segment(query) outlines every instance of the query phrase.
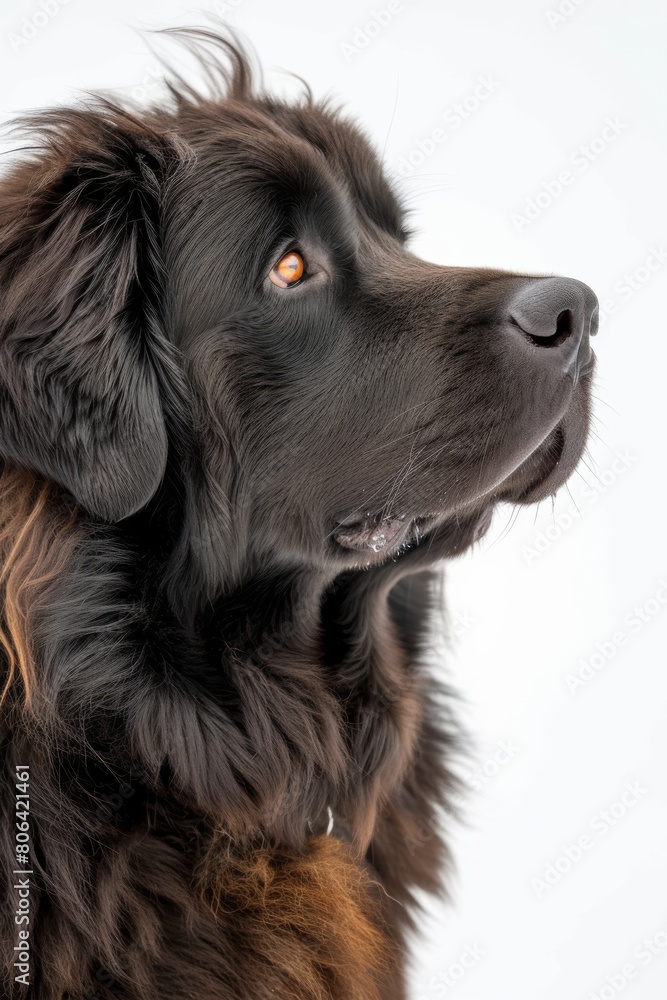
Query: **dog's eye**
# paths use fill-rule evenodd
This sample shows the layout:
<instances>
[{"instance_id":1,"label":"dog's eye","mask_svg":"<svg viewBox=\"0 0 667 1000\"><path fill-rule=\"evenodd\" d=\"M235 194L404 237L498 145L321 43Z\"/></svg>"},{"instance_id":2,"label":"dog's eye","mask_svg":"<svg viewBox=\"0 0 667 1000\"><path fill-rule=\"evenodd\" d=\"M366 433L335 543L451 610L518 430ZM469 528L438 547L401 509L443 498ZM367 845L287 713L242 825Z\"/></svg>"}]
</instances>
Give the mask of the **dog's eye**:
<instances>
[{"instance_id":1,"label":"dog's eye","mask_svg":"<svg viewBox=\"0 0 667 1000\"><path fill-rule=\"evenodd\" d=\"M305 272L305 263L301 254L295 251L291 251L283 255L270 272L269 276L271 281L279 287L286 288L295 285L303 276Z\"/></svg>"}]
</instances>

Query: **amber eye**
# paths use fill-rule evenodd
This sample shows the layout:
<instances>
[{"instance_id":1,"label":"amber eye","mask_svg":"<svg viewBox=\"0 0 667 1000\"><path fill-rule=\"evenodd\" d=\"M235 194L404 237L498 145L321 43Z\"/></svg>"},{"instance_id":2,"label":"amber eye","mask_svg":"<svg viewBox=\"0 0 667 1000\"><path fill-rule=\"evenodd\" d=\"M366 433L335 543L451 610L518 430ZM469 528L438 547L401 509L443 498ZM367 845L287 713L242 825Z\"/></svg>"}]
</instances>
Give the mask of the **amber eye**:
<instances>
[{"instance_id":1,"label":"amber eye","mask_svg":"<svg viewBox=\"0 0 667 1000\"><path fill-rule=\"evenodd\" d=\"M271 281L279 287L286 288L295 284L301 279L305 271L305 265L303 257L297 251L290 251L282 257L270 272L269 276Z\"/></svg>"}]
</instances>

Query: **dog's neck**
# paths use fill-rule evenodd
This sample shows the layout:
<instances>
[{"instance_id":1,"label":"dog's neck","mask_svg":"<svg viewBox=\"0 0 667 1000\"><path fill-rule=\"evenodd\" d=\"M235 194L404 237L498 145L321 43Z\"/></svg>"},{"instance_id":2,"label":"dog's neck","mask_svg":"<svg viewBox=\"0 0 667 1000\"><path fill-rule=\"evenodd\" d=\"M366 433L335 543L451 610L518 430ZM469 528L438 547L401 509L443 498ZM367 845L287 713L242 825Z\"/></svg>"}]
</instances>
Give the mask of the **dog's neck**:
<instances>
[{"instance_id":1,"label":"dog's neck","mask_svg":"<svg viewBox=\"0 0 667 1000\"><path fill-rule=\"evenodd\" d=\"M361 845L368 843L378 807L405 774L420 724L420 683L415 639L426 632L427 587L418 582L435 557L447 554L463 538L461 521L426 548L369 569L333 571L286 564L268 552L244 574L238 557L234 583L221 588L216 575L227 559L222 538L191 524L181 534L163 531L164 520L151 518L109 530L116 543L102 545L94 532L80 554L73 587L80 598L79 613L110 614L118 600L113 626L120 636L128 619L133 639L117 643L110 656L107 637L83 626L90 648L59 682L79 697L90 688L90 705L96 704L87 663L105 660L105 708L126 721L128 744L156 789L167 773L171 788L187 807L239 835L255 828L294 844L304 834L309 820L333 806ZM197 616L186 619L179 614L183 604L198 608ZM135 584L118 599L128 577L118 567L125 566ZM129 656L135 693L127 699ZM54 617L61 623L68 617L62 606Z\"/></svg>"},{"instance_id":2,"label":"dog's neck","mask_svg":"<svg viewBox=\"0 0 667 1000\"><path fill-rule=\"evenodd\" d=\"M320 770L317 788L305 773L313 764L304 765L300 779L298 758L290 781L300 803L288 807L298 817L307 802L312 815L333 804L361 843L368 840L378 802L399 779L407 763L418 722L417 702L407 649L390 612L389 593L404 569L396 563L375 567L372 571L291 565L267 552L253 562L235 584L204 603L196 622L185 623L185 633L205 650L205 664L197 659L187 678L204 697L224 706L244 698L261 698L269 688L273 691L265 708L278 729L290 726L289 743L304 760L310 756ZM198 560L202 547L191 532L186 546L182 538L175 547L176 561L167 566L168 593L186 593L193 605L193 582L205 580L210 570ZM274 744L266 750L276 757L281 751ZM236 721L245 729L244 710ZM178 618L178 604L171 611Z\"/></svg>"}]
</instances>

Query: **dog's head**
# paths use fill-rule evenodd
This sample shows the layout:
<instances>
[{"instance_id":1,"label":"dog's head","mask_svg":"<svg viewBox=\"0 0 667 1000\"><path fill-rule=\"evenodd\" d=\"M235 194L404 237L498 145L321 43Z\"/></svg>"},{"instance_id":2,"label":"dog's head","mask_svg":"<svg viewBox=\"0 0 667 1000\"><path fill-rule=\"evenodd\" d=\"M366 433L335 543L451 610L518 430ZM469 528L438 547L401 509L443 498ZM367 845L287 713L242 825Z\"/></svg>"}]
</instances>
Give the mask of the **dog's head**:
<instances>
[{"instance_id":1,"label":"dog's head","mask_svg":"<svg viewBox=\"0 0 667 1000\"><path fill-rule=\"evenodd\" d=\"M209 513L208 536L255 557L278 551L284 560L334 566L372 564L417 548L452 522L480 526L497 501L532 502L551 495L573 471L586 441L593 360L588 339L596 330L597 302L590 288L577 280L430 264L410 253L404 211L364 135L336 112L305 97L297 106L254 94L245 57L225 42L233 63L224 98L203 98L174 85L175 107L131 114L103 102L85 110L48 112L34 122L43 139L35 156L4 179L0 219L0 456L43 473L67 488L91 515L111 522L126 519L155 501L166 478L192 493L193 507Z\"/></svg>"}]
</instances>

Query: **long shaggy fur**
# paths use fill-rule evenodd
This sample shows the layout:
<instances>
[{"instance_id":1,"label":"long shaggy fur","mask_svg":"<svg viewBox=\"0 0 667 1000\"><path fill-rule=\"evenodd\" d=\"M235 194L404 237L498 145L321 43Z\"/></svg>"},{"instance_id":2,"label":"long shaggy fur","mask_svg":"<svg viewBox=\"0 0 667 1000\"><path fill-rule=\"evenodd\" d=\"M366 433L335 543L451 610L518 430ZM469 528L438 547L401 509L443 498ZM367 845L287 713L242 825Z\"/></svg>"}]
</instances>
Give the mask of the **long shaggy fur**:
<instances>
[{"instance_id":1,"label":"long shaggy fur","mask_svg":"<svg viewBox=\"0 0 667 1000\"><path fill-rule=\"evenodd\" d=\"M526 279L495 270L435 267L408 253L405 214L365 137L337 111L306 94L292 105L260 92L246 55L232 43L205 32L190 32L210 88L204 96L172 74L171 104L131 111L105 99L31 116L32 150L0 181L0 754L0 978L4 997L25 996L15 965L20 931L29 930L30 1000L402 1000L406 935L416 924L418 890L439 891L449 856L438 832L455 782L450 767L458 742L447 695L428 674L436 560L461 553L485 531L497 499L520 499L556 458L564 472L585 436L589 398L580 386L566 407L561 387L537 376L526 379L490 337L505 299ZM23 767L29 768L30 923L17 923L15 781ZM302 287L281 291L268 278L274 263L295 246L309 263ZM547 403L566 416L521 465L526 428Z\"/></svg>"}]
</instances>

